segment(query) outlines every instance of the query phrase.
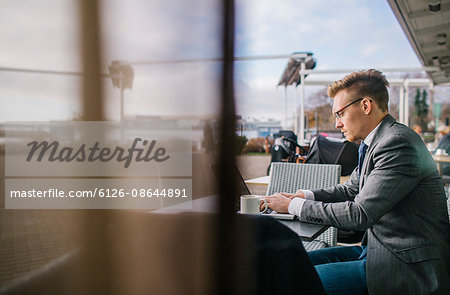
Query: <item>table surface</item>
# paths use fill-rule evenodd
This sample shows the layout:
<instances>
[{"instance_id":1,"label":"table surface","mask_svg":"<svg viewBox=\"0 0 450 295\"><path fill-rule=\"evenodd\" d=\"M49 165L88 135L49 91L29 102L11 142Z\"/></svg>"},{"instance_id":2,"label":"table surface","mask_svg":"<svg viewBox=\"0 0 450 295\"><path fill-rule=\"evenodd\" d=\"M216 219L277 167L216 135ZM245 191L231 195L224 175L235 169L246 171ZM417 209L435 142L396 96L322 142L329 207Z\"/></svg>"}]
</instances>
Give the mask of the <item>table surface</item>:
<instances>
[{"instance_id":1,"label":"table surface","mask_svg":"<svg viewBox=\"0 0 450 295\"><path fill-rule=\"evenodd\" d=\"M217 212L217 196L213 195L190 201L182 203L155 210L150 213L157 214L174 214L186 212L196 212L213 213ZM285 225L298 234L301 239L307 241L311 241L313 240L327 229L329 226L308 223L297 220L277 220Z\"/></svg>"},{"instance_id":2,"label":"table surface","mask_svg":"<svg viewBox=\"0 0 450 295\"><path fill-rule=\"evenodd\" d=\"M270 176L261 176L263 177L259 177L246 180L245 181L246 184L257 185L268 185L270 181Z\"/></svg>"},{"instance_id":3,"label":"table surface","mask_svg":"<svg viewBox=\"0 0 450 295\"><path fill-rule=\"evenodd\" d=\"M450 163L450 156L446 155L433 155L432 154L433 158L437 164L438 169L440 177L441 176L443 175L443 167L444 163Z\"/></svg>"},{"instance_id":4,"label":"table surface","mask_svg":"<svg viewBox=\"0 0 450 295\"><path fill-rule=\"evenodd\" d=\"M433 157L436 162L449 163L450 163L450 156L446 155L433 155Z\"/></svg>"}]
</instances>

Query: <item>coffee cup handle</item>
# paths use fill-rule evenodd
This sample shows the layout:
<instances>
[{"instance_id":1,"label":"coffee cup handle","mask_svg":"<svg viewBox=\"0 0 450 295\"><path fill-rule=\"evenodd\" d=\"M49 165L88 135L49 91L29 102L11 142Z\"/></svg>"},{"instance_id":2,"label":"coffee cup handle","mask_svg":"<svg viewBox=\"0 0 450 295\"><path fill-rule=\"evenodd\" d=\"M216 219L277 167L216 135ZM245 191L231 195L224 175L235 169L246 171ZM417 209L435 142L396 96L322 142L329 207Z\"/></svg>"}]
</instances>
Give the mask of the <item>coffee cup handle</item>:
<instances>
[{"instance_id":1,"label":"coffee cup handle","mask_svg":"<svg viewBox=\"0 0 450 295\"><path fill-rule=\"evenodd\" d=\"M261 199L264 203L264 207L265 207L263 211L259 212L262 214L265 213L268 209L268 204L266 199Z\"/></svg>"}]
</instances>

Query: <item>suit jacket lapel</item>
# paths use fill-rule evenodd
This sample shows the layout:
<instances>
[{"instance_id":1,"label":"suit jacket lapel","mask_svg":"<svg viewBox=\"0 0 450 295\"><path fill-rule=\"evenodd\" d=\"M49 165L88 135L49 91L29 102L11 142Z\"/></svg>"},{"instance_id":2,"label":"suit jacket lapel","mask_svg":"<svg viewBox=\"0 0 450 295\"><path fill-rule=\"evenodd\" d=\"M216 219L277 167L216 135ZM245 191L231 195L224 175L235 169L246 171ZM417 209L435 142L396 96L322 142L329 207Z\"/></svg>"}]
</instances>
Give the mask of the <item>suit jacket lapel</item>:
<instances>
[{"instance_id":1,"label":"suit jacket lapel","mask_svg":"<svg viewBox=\"0 0 450 295\"><path fill-rule=\"evenodd\" d=\"M374 136L372 143L369 147L366 153L366 154L362 167L361 166L360 187L359 185L360 190L361 190L364 184L365 178L369 173L367 166L368 161L373 157L373 153L374 149L382 137L389 133L389 130L391 127L396 121L392 116L388 114L382 121Z\"/></svg>"}]
</instances>

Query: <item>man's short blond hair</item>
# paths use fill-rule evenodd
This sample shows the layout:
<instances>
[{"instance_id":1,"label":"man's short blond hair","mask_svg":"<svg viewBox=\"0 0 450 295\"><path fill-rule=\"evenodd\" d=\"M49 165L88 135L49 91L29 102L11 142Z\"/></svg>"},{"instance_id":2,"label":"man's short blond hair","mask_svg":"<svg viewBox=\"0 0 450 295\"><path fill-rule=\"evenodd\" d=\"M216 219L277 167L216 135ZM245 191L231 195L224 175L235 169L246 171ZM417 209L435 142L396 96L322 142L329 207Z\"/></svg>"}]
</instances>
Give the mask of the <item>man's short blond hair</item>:
<instances>
[{"instance_id":1,"label":"man's short blond hair","mask_svg":"<svg viewBox=\"0 0 450 295\"><path fill-rule=\"evenodd\" d=\"M382 111L388 111L389 96L387 88L389 87L389 83L384 75L379 71L372 69L368 70L354 72L335 82L329 86L327 92L330 97L334 98L339 91L346 90L353 99L357 99L363 97L367 97L373 99Z\"/></svg>"}]
</instances>

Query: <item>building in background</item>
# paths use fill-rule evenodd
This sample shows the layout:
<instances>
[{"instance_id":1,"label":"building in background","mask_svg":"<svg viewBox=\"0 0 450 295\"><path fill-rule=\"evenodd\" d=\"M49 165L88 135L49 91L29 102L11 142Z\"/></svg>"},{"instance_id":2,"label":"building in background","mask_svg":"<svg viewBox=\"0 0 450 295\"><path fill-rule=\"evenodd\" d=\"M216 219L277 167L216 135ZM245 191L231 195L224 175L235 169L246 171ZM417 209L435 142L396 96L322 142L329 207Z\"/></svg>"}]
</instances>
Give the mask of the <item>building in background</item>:
<instances>
[{"instance_id":1,"label":"building in background","mask_svg":"<svg viewBox=\"0 0 450 295\"><path fill-rule=\"evenodd\" d=\"M249 139L260 137L272 136L277 133L281 130L281 121L271 119L265 120L251 119L245 120L247 119L239 119L237 122L237 129L236 133L241 136L245 136Z\"/></svg>"}]
</instances>

